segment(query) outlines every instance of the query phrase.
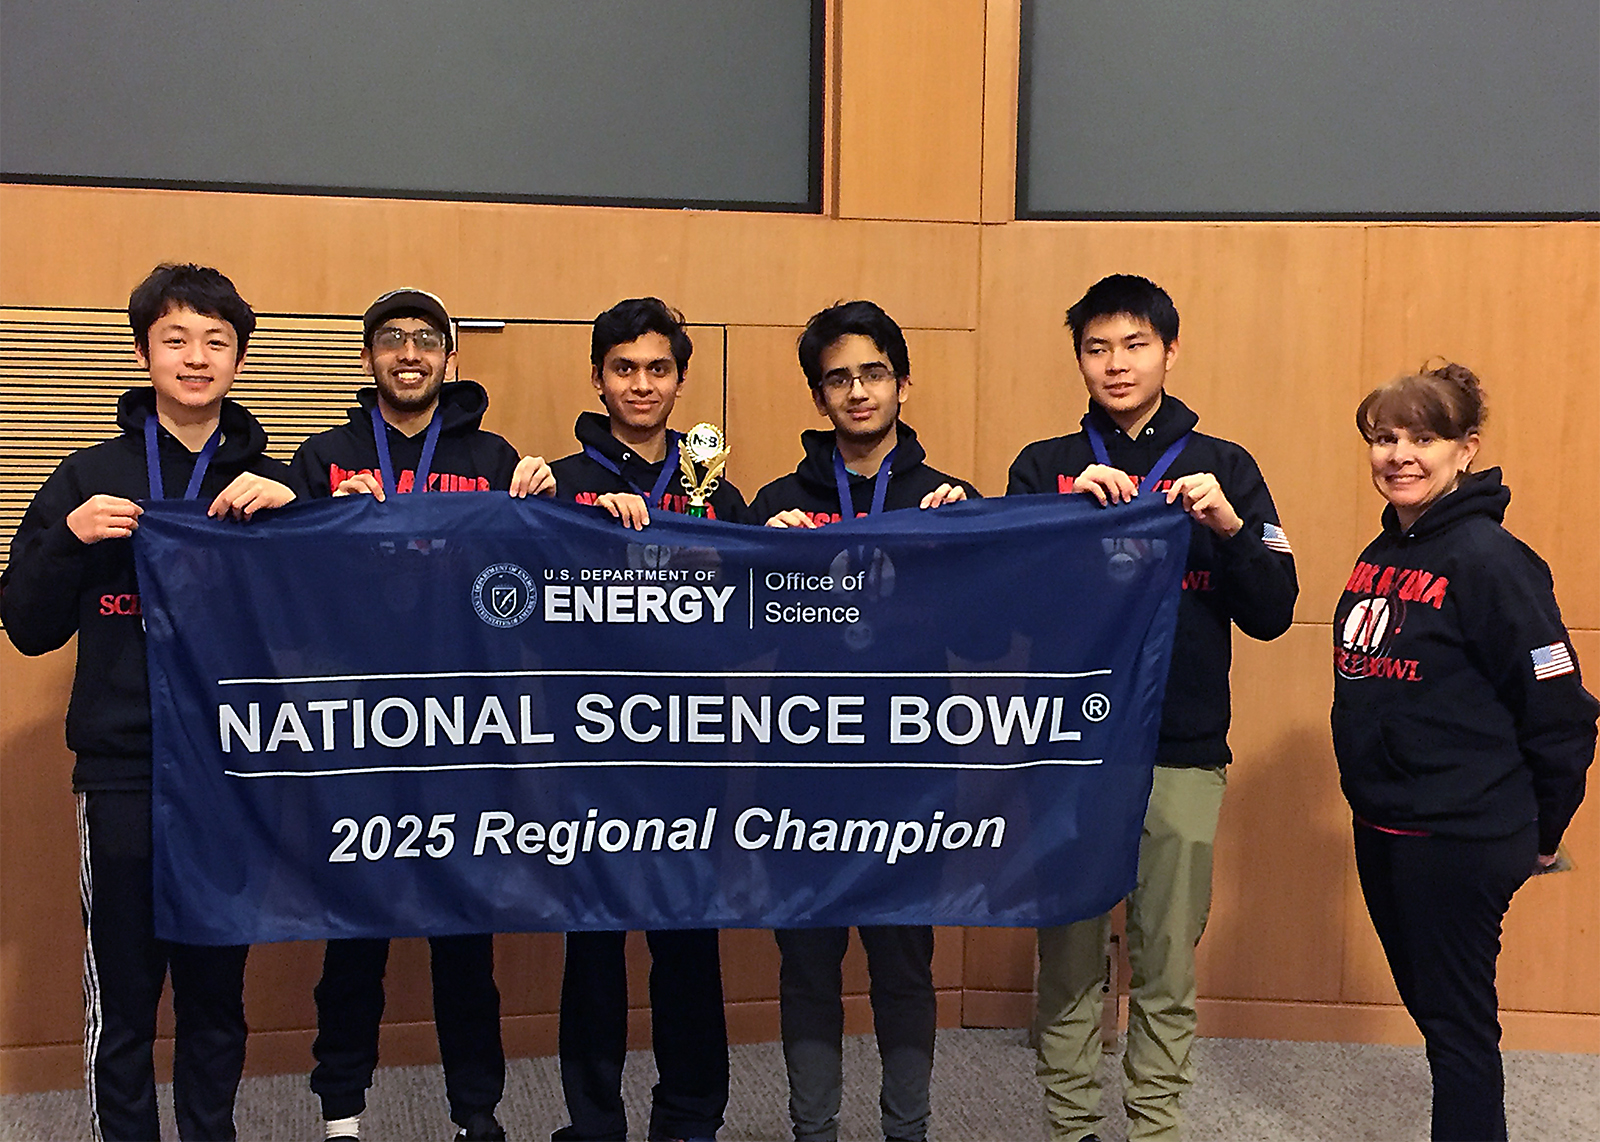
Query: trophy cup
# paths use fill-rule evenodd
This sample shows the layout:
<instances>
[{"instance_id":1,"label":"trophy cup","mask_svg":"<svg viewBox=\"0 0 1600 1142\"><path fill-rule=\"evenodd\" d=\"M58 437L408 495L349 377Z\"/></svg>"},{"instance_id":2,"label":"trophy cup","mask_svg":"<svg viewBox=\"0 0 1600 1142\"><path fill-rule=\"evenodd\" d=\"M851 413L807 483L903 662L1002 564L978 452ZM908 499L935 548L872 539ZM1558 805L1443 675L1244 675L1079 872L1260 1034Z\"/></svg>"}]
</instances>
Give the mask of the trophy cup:
<instances>
[{"instance_id":1,"label":"trophy cup","mask_svg":"<svg viewBox=\"0 0 1600 1142\"><path fill-rule=\"evenodd\" d=\"M730 450L717 426L702 422L694 426L684 437L681 443L679 458L684 485L688 493L688 509L685 514L692 517L705 518L707 514L706 500L719 484L718 478L726 463ZM704 478L697 476L695 467L697 463L706 470Z\"/></svg>"}]
</instances>

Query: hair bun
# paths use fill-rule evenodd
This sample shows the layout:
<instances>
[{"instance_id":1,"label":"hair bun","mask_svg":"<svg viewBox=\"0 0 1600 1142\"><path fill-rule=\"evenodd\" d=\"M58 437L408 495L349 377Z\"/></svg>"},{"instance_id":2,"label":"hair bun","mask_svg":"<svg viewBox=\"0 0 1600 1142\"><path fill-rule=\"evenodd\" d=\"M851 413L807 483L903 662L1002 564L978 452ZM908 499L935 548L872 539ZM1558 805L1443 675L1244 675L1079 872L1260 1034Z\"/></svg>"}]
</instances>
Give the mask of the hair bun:
<instances>
[{"instance_id":1,"label":"hair bun","mask_svg":"<svg viewBox=\"0 0 1600 1142\"><path fill-rule=\"evenodd\" d=\"M1464 419L1471 428L1481 428L1487 417L1485 394L1480 380L1470 368L1457 362L1445 361L1430 368L1433 358L1424 366L1423 375L1436 378L1455 389L1459 395Z\"/></svg>"}]
</instances>

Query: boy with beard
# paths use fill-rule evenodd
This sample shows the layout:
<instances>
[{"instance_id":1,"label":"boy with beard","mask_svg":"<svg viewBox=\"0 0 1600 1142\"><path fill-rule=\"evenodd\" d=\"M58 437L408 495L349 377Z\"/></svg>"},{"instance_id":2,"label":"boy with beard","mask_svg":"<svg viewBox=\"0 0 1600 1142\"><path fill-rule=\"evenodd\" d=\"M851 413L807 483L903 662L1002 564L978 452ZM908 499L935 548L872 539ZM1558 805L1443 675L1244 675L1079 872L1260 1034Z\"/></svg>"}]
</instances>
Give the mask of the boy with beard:
<instances>
[{"instance_id":1,"label":"boy with beard","mask_svg":"<svg viewBox=\"0 0 1600 1142\"><path fill-rule=\"evenodd\" d=\"M26 655L44 654L78 635L77 665L66 725L78 811L82 906L85 925L85 1066L92 1138L146 1140L160 1137L152 1050L160 996L170 971L176 1020L172 1082L179 1135L186 1139L234 1139L233 1107L245 1055L243 980L247 948L184 945L154 936L151 720L143 623L131 539L143 510L137 500L181 497L209 502L209 515L243 518L294 499L284 464L265 455L266 436L254 416L226 396L243 364L256 316L228 279L214 269L191 264L158 266L130 296L128 312L138 358L151 383L125 392L117 404L120 436L69 455L40 489L20 523L0 587L0 613L10 640Z\"/></svg>"},{"instance_id":2,"label":"boy with beard","mask_svg":"<svg viewBox=\"0 0 1600 1142\"><path fill-rule=\"evenodd\" d=\"M648 527L650 509L684 514L688 506L679 461L682 434L666 426L686 377L693 346L680 314L652 296L621 301L595 318L591 343L592 383L606 412L582 412L574 429L582 450L552 464L560 497L600 507L632 529ZM652 963L649 982L654 1050L660 1078L653 1092L648 1139L712 1139L722 1124L728 1097L729 1069L717 930L697 929L646 932ZM627 990L624 931L568 932L558 1034L561 1077L571 1123L553 1134L554 1142L625 1139L627 1123L620 1085L627 1046ZM740 521L747 511L739 489L723 478L707 498L707 518Z\"/></svg>"},{"instance_id":3,"label":"boy with beard","mask_svg":"<svg viewBox=\"0 0 1600 1142\"><path fill-rule=\"evenodd\" d=\"M763 487L752 504L753 514L769 526L815 528L845 518L907 508L931 508L979 495L974 486L930 468L914 431L899 418L911 384L908 349L901 329L880 307L869 301L850 301L814 314L798 342L798 356L818 411L832 423L833 431L808 430L801 435L805 456L795 472ZM867 955L875 1033L882 1063L881 1124L888 1142L921 1142L927 1135L937 1002L932 981L933 932L930 926L864 926L857 929ZM796 1142L830 1142L837 1137L842 1081L842 961L848 946L849 928L780 929L774 933L780 949L780 1022L789 1083L792 1126Z\"/></svg>"},{"instance_id":4,"label":"boy with beard","mask_svg":"<svg viewBox=\"0 0 1600 1142\"><path fill-rule=\"evenodd\" d=\"M541 457L521 457L506 440L479 427L489 398L478 383L454 379L456 360L452 323L440 299L420 289L398 289L380 296L363 315L362 367L374 378L374 387L360 390L347 424L307 438L292 460L292 470L314 498L368 493L383 501L387 493L506 490L516 497L555 492L549 467ZM493 978L493 936L484 934L429 938L434 1012L451 1118L461 1129L457 1142L495 1142L506 1137L494 1113L503 1092L505 1068L499 1017L499 994ZM319 1020L310 1085L320 1098L328 1139L359 1138L359 1121L377 1062L388 939L329 939L315 997Z\"/></svg>"}]
</instances>

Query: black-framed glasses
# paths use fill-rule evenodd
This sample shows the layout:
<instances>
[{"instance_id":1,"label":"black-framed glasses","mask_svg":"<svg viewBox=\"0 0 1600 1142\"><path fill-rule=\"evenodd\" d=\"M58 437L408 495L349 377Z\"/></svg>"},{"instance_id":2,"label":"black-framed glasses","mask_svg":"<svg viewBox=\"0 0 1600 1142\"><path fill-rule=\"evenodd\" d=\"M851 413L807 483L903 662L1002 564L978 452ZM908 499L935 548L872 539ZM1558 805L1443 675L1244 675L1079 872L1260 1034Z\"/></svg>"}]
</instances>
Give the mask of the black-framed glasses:
<instances>
[{"instance_id":1,"label":"black-framed glasses","mask_svg":"<svg viewBox=\"0 0 1600 1142\"><path fill-rule=\"evenodd\" d=\"M895 373L889 366L881 363L872 363L855 372L844 369L835 370L824 375L821 386L832 393L845 393L851 390L858 380L866 387L877 387L895 379Z\"/></svg>"},{"instance_id":2,"label":"black-framed glasses","mask_svg":"<svg viewBox=\"0 0 1600 1142\"><path fill-rule=\"evenodd\" d=\"M446 346L446 337L441 331L428 327L412 330L406 330L392 326L385 326L376 331L373 337L374 348L386 351L395 351L401 349L408 340L421 352L435 352L443 350Z\"/></svg>"}]
</instances>

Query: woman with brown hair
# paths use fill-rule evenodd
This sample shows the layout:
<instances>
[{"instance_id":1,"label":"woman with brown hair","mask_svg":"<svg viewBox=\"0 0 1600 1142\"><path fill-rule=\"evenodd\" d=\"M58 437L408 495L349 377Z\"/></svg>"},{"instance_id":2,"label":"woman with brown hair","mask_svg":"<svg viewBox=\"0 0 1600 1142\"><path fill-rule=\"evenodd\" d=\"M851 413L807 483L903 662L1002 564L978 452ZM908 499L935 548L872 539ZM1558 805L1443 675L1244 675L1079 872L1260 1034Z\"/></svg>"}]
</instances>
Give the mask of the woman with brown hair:
<instances>
[{"instance_id":1,"label":"woman with brown hair","mask_svg":"<svg viewBox=\"0 0 1600 1142\"><path fill-rule=\"evenodd\" d=\"M1402 1000L1424 1036L1433 1084L1433 1139L1505 1139L1506 1131L1495 977L1502 921L1512 895L1530 874L1553 863L1561 836L1581 800L1596 741L1596 700L1582 688L1576 657L1555 600L1551 573L1542 559L1501 525L1510 496L1497 468L1471 473L1485 416L1482 386L1469 368L1449 363L1377 388L1360 403L1355 422L1368 445L1373 483L1387 501L1381 534L1360 554L1334 615L1335 684L1332 728L1342 787L1353 809L1356 859L1363 894Z\"/></svg>"}]
</instances>

